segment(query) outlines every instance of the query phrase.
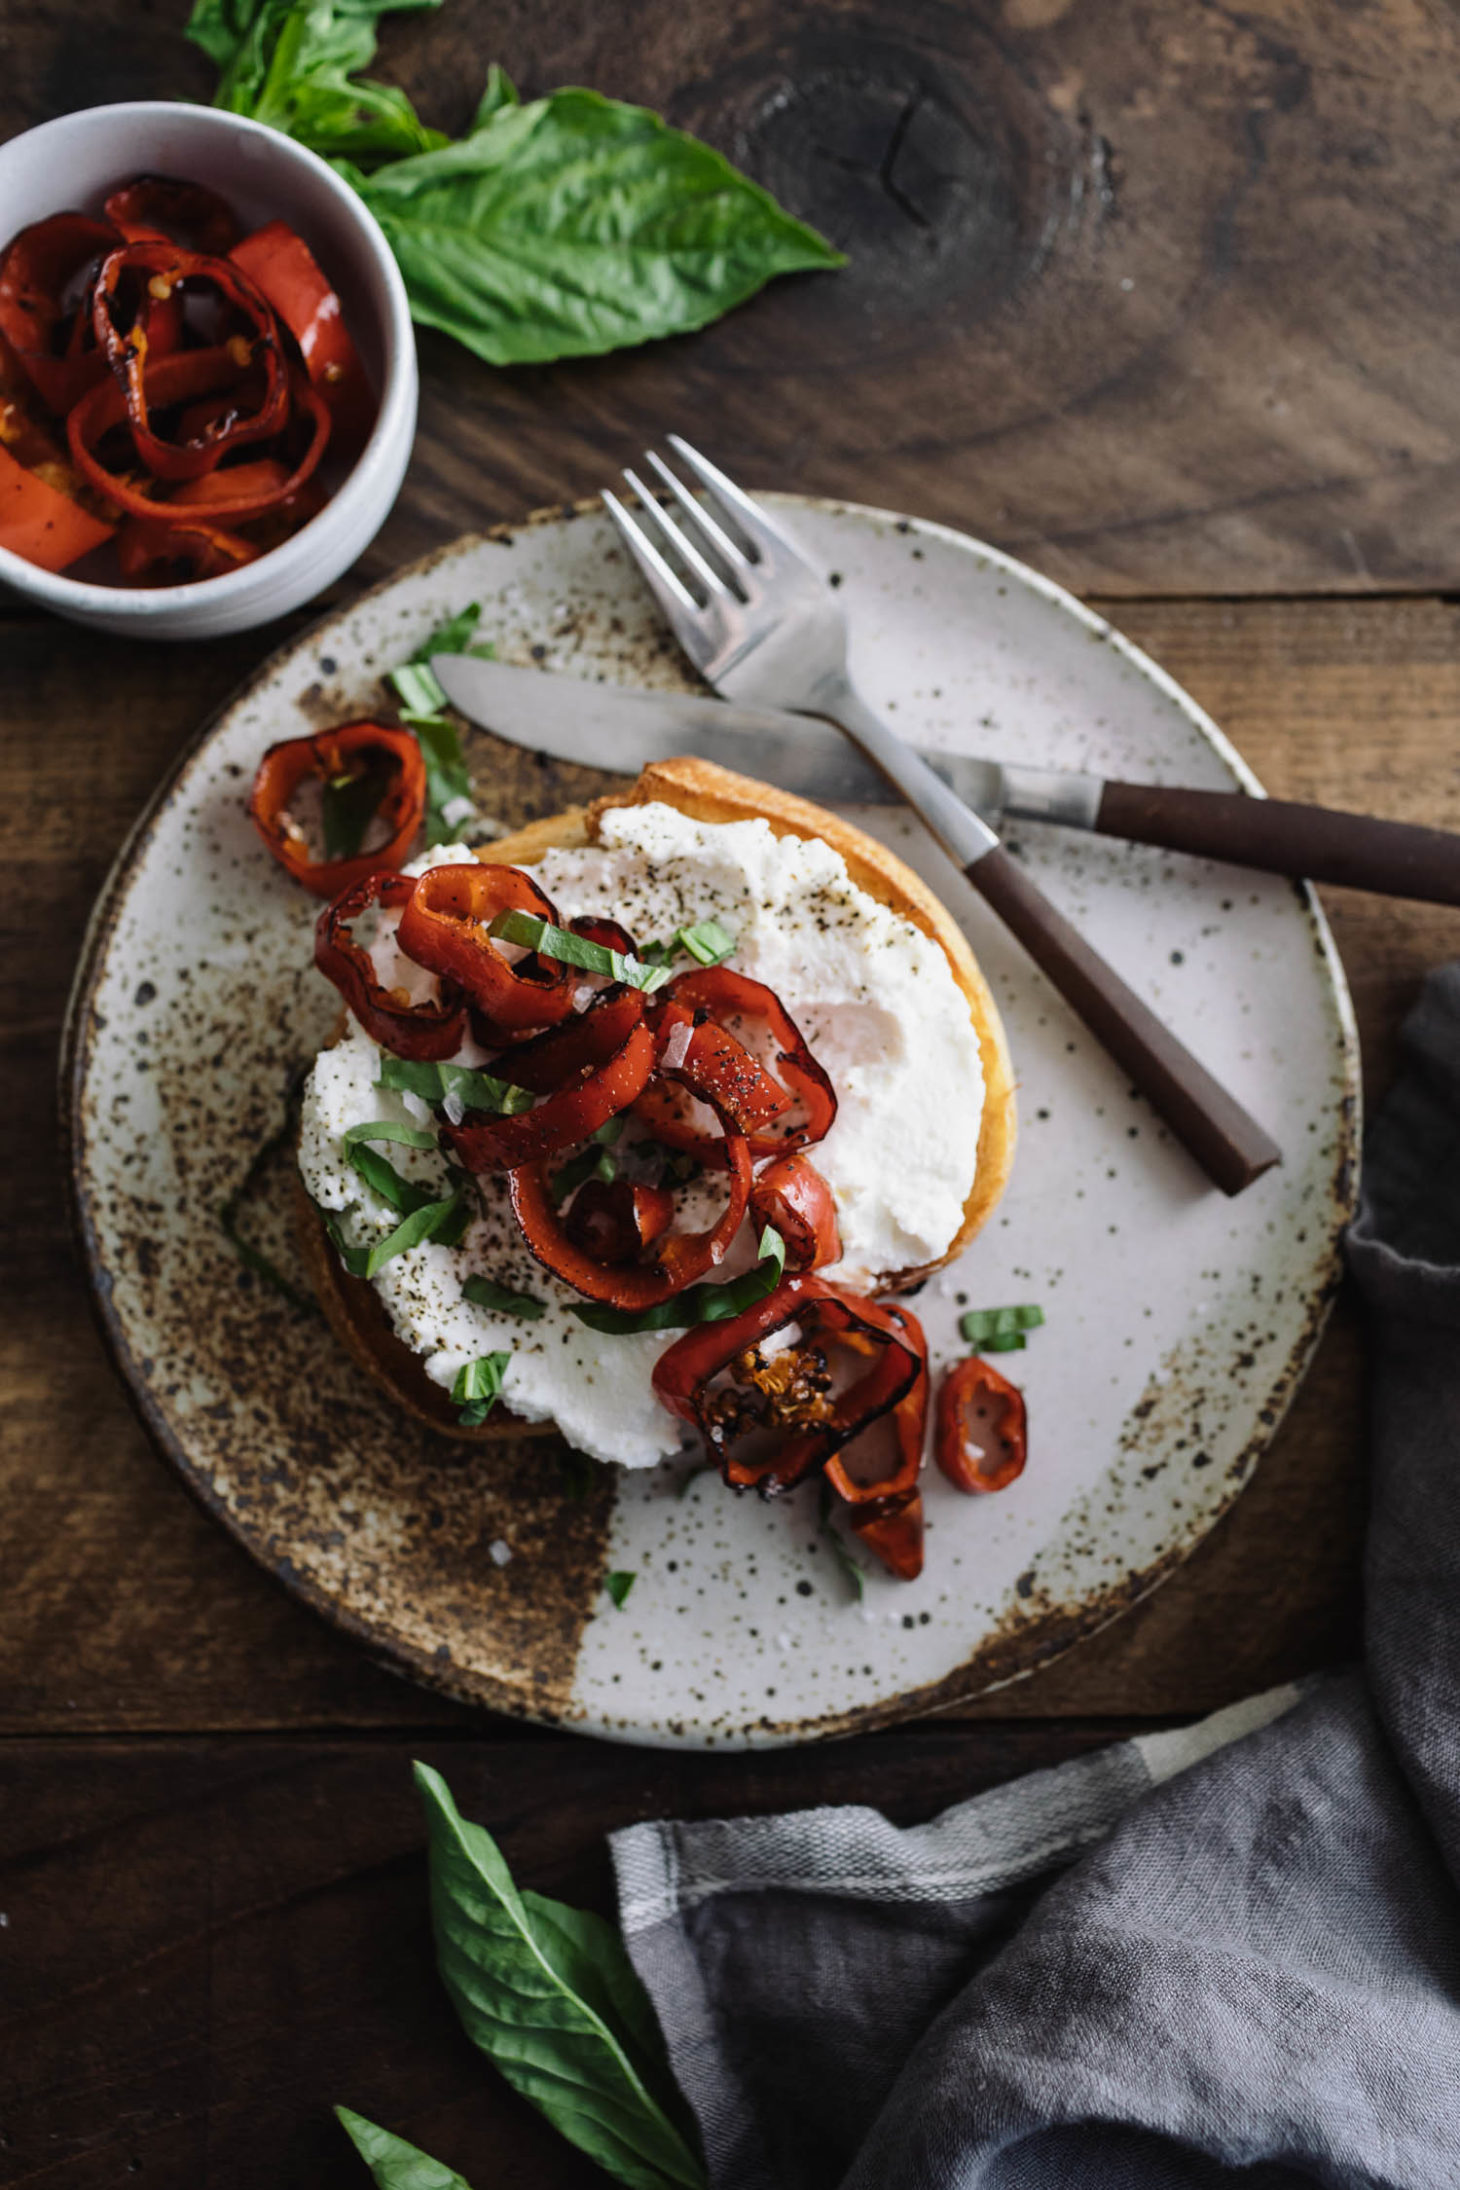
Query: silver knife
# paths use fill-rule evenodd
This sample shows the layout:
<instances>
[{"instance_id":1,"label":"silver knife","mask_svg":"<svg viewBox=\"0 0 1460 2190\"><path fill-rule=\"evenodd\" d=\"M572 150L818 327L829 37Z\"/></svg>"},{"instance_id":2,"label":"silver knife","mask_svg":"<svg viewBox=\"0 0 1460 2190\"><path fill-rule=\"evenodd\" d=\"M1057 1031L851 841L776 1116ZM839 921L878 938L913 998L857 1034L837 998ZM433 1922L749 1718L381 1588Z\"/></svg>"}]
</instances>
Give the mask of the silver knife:
<instances>
[{"instance_id":1,"label":"silver knife","mask_svg":"<svg viewBox=\"0 0 1460 2190\"><path fill-rule=\"evenodd\" d=\"M1460 837L1449 832L1243 794L1111 781L1090 773L1034 768L985 758L915 748L957 796L995 827L1006 817L1051 822L1275 873L1452 905L1460 903ZM431 665L453 705L473 721L514 743L575 763L632 774L647 762L687 755L707 758L820 803L901 803L901 796L853 743L833 727L806 716L691 694L650 692L467 656L435 655Z\"/></svg>"}]
</instances>

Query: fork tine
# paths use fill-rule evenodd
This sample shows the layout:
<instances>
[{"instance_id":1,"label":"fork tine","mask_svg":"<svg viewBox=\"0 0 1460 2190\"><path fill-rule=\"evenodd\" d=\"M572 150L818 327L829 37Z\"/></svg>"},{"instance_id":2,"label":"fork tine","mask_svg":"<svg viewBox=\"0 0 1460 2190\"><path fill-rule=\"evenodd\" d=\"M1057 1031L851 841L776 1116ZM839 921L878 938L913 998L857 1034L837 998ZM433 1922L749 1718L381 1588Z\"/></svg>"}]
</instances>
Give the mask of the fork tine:
<instances>
[{"instance_id":1,"label":"fork tine","mask_svg":"<svg viewBox=\"0 0 1460 2190\"><path fill-rule=\"evenodd\" d=\"M690 651L688 633L694 632L699 606L677 575L613 493L604 489L602 500L622 539L680 641Z\"/></svg>"},{"instance_id":2,"label":"fork tine","mask_svg":"<svg viewBox=\"0 0 1460 2190\"><path fill-rule=\"evenodd\" d=\"M735 524L761 554L770 554L789 546L783 534L756 502L714 465L678 435L671 432L665 438L727 517Z\"/></svg>"},{"instance_id":3,"label":"fork tine","mask_svg":"<svg viewBox=\"0 0 1460 2190\"><path fill-rule=\"evenodd\" d=\"M729 596L729 589L721 578L659 504L641 478L630 468L625 468L622 475L638 499L645 513L653 519L676 553L681 557L709 595Z\"/></svg>"},{"instance_id":4,"label":"fork tine","mask_svg":"<svg viewBox=\"0 0 1460 2190\"><path fill-rule=\"evenodd\" d=\"M680 479L664 462L654 450L646 451L646 458L663 484L667 486L686 515L699 529L716 553L720 555L732 572L738 575L749 570L751 566L741 547L726 534L700 502L693 497Z\"/></svg>"}]
</instances>

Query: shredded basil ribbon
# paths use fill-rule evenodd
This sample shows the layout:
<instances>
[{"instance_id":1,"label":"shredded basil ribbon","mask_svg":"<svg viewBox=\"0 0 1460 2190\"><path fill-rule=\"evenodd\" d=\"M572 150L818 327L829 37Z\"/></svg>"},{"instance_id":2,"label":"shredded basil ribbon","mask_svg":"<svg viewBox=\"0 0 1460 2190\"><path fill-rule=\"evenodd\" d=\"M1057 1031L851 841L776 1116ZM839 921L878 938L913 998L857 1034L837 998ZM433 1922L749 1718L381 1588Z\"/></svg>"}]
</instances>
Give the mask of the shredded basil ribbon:
<instances>
[{"instance_id":1,"label":"shredded basil ribbon","mask_svg":"<svg viewBox=\"0 0 1460 2190\"><path fill-rule=\"evenodd\" d=\"M616 1608L621 1610L636 1580L636 1573L632 1571L613 1571L605 1574L603 1585Z\"/></svg>"},{"instance_id":2,"label":"shredded basil ribbon","mask_svg":"<svg viewBox=\"0 0 1460 2190\"><path fill-rule=\"evenodd\" d=\"M325 858L330 861L353 857L362 850L368 830L389 790L398 763L386 754L378 754L359 769L326 780L322 788L321 820Z\"/></svg>"},{"instance_id":3,"label":"shredded basil ribbon","mask_svg":"<svg viewBox=\"0 0 1460 2190\"><path fill-rule=\"evenodd\" d=\"M402 1222L368 1249L348 1245L334 1212L319 1211L347 1273L371 1280L388 1261L429 1240L449 1247L458 1244L471 1219L471 1203L460 1185L446 1196L404 1178L386 1158L367 1145L362 1137L347 1145L347 1158L352 1168L377 1195L402 1214ZM377 1128L371 1128L371 1137L401 1138L416 1129L400 1128L382 1136Z\"/></svg>"},{"instance_id":4,"label":"shredded basil ribbon","mask_svg":"<svg viewBox=\"0 0 1460 2190\"><path fill-rule=\"evenodd\" d=\"M960 1318L959 1329L964 1339L979 1352L993 1353L1025 1349L1027 1342L1024 1333L1045 1323L1042 1308L1034 1305L1018 1305L992 1309L970 1310Z\"/></svg>"},{"instance_id":5,"label":"shredded basil ribbon","mask_svg":"<svg viewBox=\"0 0 1460 2190\"><path fill-rule=\"evenodd\" d=\"M436 653L467 653L490 659L496 653L493 645L469 645L481 615L480 603L473 603L432 633L420 645L406 663L387 673L387 678L400 702L401 719L415 734L425 762L427 785L426 842L429 847L450 839L454 832L446 817L446 809L463 800L470 802L474 790L454 721L446 712L449 700L429 664Z\"/></svg>"},{"instance_id":6,"label":"shredded basil ribbon","mask_svg":"<svg viewBox=\"0 0 1460 2190\"><path fill-rule=\"evenodd\" d=\"M536 1099L532 1092L477 1070L455 1064L409 1060L384 1053L376 1086L384 1090L408 1092L439 1106L453 1093L466 1109L482 1110L504 1115L518 1115L532 1108Z\"/></svg>"},{"instance_id":7,"label":"shredded basil ribbon","mask_svg":"<svg viewBox=\"0 0 1460 2190\"><path fill-rule=\"evenodd\" d=\"M603 974L647 993L659 989L672 977L667 965L651 965L558 927L541 917L516 910L499 914L488 928L491 936L583 970Z\"/></svg>"},{"instance_id":8,"label":"shredded basil ribbon","mask_svg":"<svg viewBox=\"0 0 1460 2190\"><path fill-rule=\"evenodd\" d=\"M463 1365L456 1376L451 1393L452 1400L459 1408L459 1421L462 1427L477 1427L490 1413L501 1392L505 1371L512 1358L510 1352L498 1351L479 1357Z\"/></svg>"},{"instance_id":9,"label":"shredded basil ribbon","mask_svg":"<svg viewBox=\"0 0 1460 2190\"><path fill-rule=\"evenodd\" d=\"M693 925L679 928L667 943L654 942L645 947L641 955L646 964L663 965L681 952L691 955L703 967L711 967L726 961L737 949L737 939L712 918Z\"/></svg>"},{"instance_id":10,"label":"shredded basil ribbon","mask_svg":"<svg viewBox=\"0 0 1460 2190\"><path fill-rule=\"evenodd\" d=\"M528 1320L539 1320L546 1312L546 1304L534 1296L508 1288L485 1276L475 1275L468 1278L463 1285L463 1297L469 1302L493 1312L505 1314Z\"/></svg>"},{"instance_id":11,"label":"shredded basil ribbon","mask_svg":"<svg viewBox=\"0 0 1460 2190\"><path fill-rule=\"evenodd\" d=\"M386 1120L379 1120L350 1127L343 1136L342 1144L347 1150L366 1142L390 1142L417 1148L436 1148L437 1137L434 1131Z\"/></svg>"},{"instance_id":12,"label":"shredded basil ribbon","mask_svg":"<svg viewBox=\"0 0 1460 2190\"><path fill-rule=\"evenodd\" d=\"M554 1173L549 1180L549 1192L555 1203L560 1204L590 1179L596 1178L610 1184L617 1177L617 1161L608 1149L591 1143Z\"/></svg>"},{"instance_id":13,"label":"shredded basil ribbon","mask_svg":"<svg viewBox=\"0 0 1460 2190\"><path fill-rule=\"evenodd\" d=\"M785 1241L774 1228L767 1226L761 1236L758 1265L738 1278L719 1285L703 1283L690 1286L666 1302L642 1311L628 1311L597 1303L572 1303L572 1311L593 1330L612 1335L682 1328L728 1319L743 1312L775 1291L784 1274L786 1257Z\"/></svg>"}]
</instances>

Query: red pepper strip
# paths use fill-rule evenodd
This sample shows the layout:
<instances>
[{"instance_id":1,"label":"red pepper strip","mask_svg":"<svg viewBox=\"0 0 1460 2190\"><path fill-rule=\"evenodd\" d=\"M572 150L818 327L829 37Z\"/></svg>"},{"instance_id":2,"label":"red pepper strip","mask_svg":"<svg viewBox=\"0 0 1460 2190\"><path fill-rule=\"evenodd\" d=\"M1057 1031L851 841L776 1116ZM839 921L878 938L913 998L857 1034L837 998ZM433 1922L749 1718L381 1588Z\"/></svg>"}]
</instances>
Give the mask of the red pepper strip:
<instances>
[{"instance_id":1,"label":"red pepper strip","mask_svg":"<svg viewBox=\"0 0 1460 2190\"><path fill-rule=\"evenodd\" d=\"M517 868L476 862L438 867L422 875L401 919L399 946L419 964L458 983L474 1004L481 1036L487 1047L560 1022L573 1009L574 983L565 964L530 955L513 964L487 932L494 917L504 910L523 910L560 925L555 908L531 877Z\"/></svg>"},{"instance_id":2,"label":"red pepper strip","mask_svg":"<svg viewBox=\"0 0 1460 2190\"><path fill-rule=\"evenodd\" d=\"M777 1046L775 1068L784 1084L779 1109L782 1113L792 1097L804 1104L805 1122L776 1134L748 1127L752 1159L779 1156L824 1138L836 1115L837 1099L830 1081L772 989L724 966L693 970L677 977L662 993L661 1024L671 1024L671 1006L688 1007L693 1014L704 1010L723 1033L723 1021L738 1018L764 1022ZM713 1165L717 1158L717 1145L690 1122L663 1089L655 1085L638 1107L657 1139Z\"/></svg>"},{"instance_id":3,"label":"red pepper strip","mask_svg":"<svg viewBox=\"0 0 1460 2190\"><path fill-rule=\"evenodd\" d=\"M577 1191L564 1226L571 1241L599 1263L614 1266L630 1262L669 1230L675 1215L674 1195L667 1189L634 1183L622 1178L609 1182L592 1177Z\"/></svg>"},{"instance_id":4,"label":"red pepper strip","mask_svg":"<svg viewBox=\"0 0 1460 2190\"><path fill-rule=\"evenodd\" d=\"M726 1161L730 1190L726 1206L715 1224L696 1234L672 1233L661 1236L651 1262L625 1268L607 1268L573 1240L569 1221L561 1219L552 1197L546 1163L525 1165L509 1174L513 1209L528 1247L540 1263L588 1298L631 1311L643 1310L669 1299L722 1261L744 1217L751 1183L751 1167L746 1142L726 1119Z\"/></svg>"},{"instance_id":5,"label":"red pepper strip","mask_svg":"<svg viewBox=\"0 0 1460 2190\"><path fill-rule=\"evenodd\" d=\"M277 219L231 246L230 257L253 281L297 340L309 377L328 401L344 437L363 442L373 421L376 403L342 312L340 299L302 238Z\"/></svg>"},{"instance_id":6,"label":"red pepper strip","mask_svg":"<svg viewBox=\"0 0 1460 2190\"><path fill-rule=\"evenodd\" d=\"M158 240L211 256L224 256L231 252L240 235L240 225L227 201L205 185L163 175L143 174L117 189L105 200L104 215L127 240Z\"/></svg>"},{"instance_id":7,"label":"red pepper strip","mask_svg":"<svg viewBox=\"0 0 1460 2190\"><path fill-rule=\"evenodd\" d=\"M555 1030L513 1052L509 1072L514 1083L538 1092L551 1088L538 1108L513 1116L489 1117L445 1129L445 1139L460 1162L472 1172L510 1171L525 1163L537 1162L591 1136L640 1094L653 1068L656 1040L644 1020L644 993L616 984L600 992L586 1010Z\"/></svg>"},{"instance_id":8,"label":"red pepper strip","mask_svg":"<svg viewBox=\"0 0 1460 2190\"><path fill-rule=\"evenodd\" d=\"M266 846L288 873L316 896L334 899L371 875L399 866L420 827L426 804L425 764L419 745L409 731L361 720L310 736L283 741L268 749L259 764L249 802L249 812ZM386 839L375 849L346 858L314 861L302 832L289 813L290 802L303 784L359 774L381 756L394 771L378 805L376 819L385 825ZM452 1054L448 1050L428 1052L432 1056Z\"/></svg>"},{"instance_id":9,"label":"red pepper strip","mask_svg":"<svg viewBox=\"0 0 1460 2190\"><path fill-rule=\"evenodd\" d=\"M94 454L94 447L126 418L126 400L118 383L108 378L74 406L67 419L68 439L75 464L91 484L130 515L165 520L174 504L131 487L123 474L110 472ZM182 352L155 360L145 371L149 401L158 407L237 386L246 372L226 346ZM289 381L296 401L308 414L312 431L308 446L283 486L269 491L234 492L211 505L214 517L239 521L268 512L295 493L312 477L329 437L329 411L300 372Z\"/></svg>"},{"instance_id":10,"label":"red pepper strip","mask_svg":"<svg viewBox=\"0 0 1460 2190\"><path fill-rule=\"evenodd\" d=\"M755 1487L768 1498L800 1482L911 1392L923 1370L916 1344L892 1315L872 1302L840 1291L816 1276L803 1274L785 1279L771 1295L731 1320L691 1328L666 1351L652 1371L655 1393L670 1412L698 1428L732 1488ZM747 1410L742 1422L715 1406L711 1386L737 1355L793 1321L811 1342L824 1333L843 1337L854 1349L876 1355L868 1372L829 1401L829 1414L805 1427L789 1425L782 1441L760 1458L737 1461L732 1447L743 1428L757 1428L768 1411L774 1429L774 1409Z\"/></svg>"},{"instance_id":11,"label":"red pepper strip","mask_svg":"<svg viewBox=\"0 0 1460 2190\"><path fill-rule=\"evenodd\" d=\"M87 332L78 286L89 267L117 245L117 232L110 223L75 213L61 213L19 231L0 256L0 332L11 345L31 381L52 413L65 414L88 390L106 378L106 362L100 350L80 348ZM70 332L77 348L61 355L57 337L71 313L76 313Z\"/></svg>"},{"instance_id":12,"label":"red pepper strip","mask_svg":"<svg viewBox=\"0 0 1460 2190\"><path fill-rule=\"evenodd\" d=\"M117 538L117 567L122 578L128 585L163 585L194 582L224 575L259 558L262 547L200 518L188 519L185 515L170 523L128 517Z\"/></svg>"},{"instance_id":13,"label":"red pepper strip","mask_svg":"<svg viewBox=\"0 0 1460 2190\"><path fill-rule=\"evenodd\" d=\"M847 1470L854 1448L846 1447L826 1465L825 1476L829 1485L850 1509L849 1518L853 1530L900 1579L914 1579L923 1569L923 1511L919 1488L929 1392L925 1336L917 1319L894 1302L882 1305L882 1310L917 1349L921 1372L891 1413L898 1461L890 1475L864 1482Z\"/></svg>"},{"instance_id":14,"label":"red pepper strip","mask_svg":"<svg viewBox=\"0 0 1460 2190\"><path fill-rule=\"evenodd\" d=\"M289 416L290 388L273 312L265 296L227 259L205 256L162 241L126 243L111 251L101 265L91 295L92 320L98 344L125 397L125 407L139 459L153 477L169 480L193 478L215 466L224 452L279 433ZM217 291L247 326L248 333L235 332L220 348L236 355L240 368L258 364L264 377L260 400L252 413L232 413L198 438L180 443L162 439L151 429L149 402L154 393L147 370L149 347L143 306L148 297L167 302L181 286L200 282ZM122 284L135 291L136 311L125 331L116 322Z\"/></svg>"},{"instance_id":15,"label":"red pepper strip","mask_svg":"<svg viewBox=\"0 0 1460 2190\"><path fill-rule=\"evenodd\" d=\"M974 1494L996 1492L1010 1485L1024 1470L1027 1450L1027 1410L1022 1392L984 1359L974 1357L958 1362L947 1371L937 1396L933 1452L940 1470L957 1489Z\"/></svg>"},{"instance_id":16,"label":"red pepper strip","mask_svg":"<svg viewBox=\"0 0 1460 2190\"><path fill-rule=\"evenodd\" d=\"M115 528L92 515L65 491L18 462L5 447L0 446L0 545L41 569L60 572L111 537Z\"/></svg>"},{"instance_id":17,"label":"red pepper strip","mask_svg":"<svg viewBox=\"0 0 1460 2190\"><path fill-rule=\"evenodd\" d=\"M786 1245L788 1262L793 1269L805 1271L836 1263L842 1255L833 1194L824 1176L803 1156L794 1154L775 1161L758 1174L751 1193L750 1212L757 1234L768 1224L778 1232Z\"/></svg>"},{"instance_id":18,"label":"red pepper strip","mask_svg":"<svg viewBox=\"0 0 1460 2190\"><path fill-rule=\"evenodd\" d=\"M452 1057L461 1046L466 1034L466 1009L459 994L444 983L439 1000L414 1005L398 1000L400 992L382 990L367 952L352 939L351 924L374 904L392 910L405 904L413 887L412 878L396 873L375 873L354 885L322 913L316 927L314 963L337 987L354 1016L371 1039L398 1056L419 1061L439 1061Z\"/></svg>"}]
</instances>

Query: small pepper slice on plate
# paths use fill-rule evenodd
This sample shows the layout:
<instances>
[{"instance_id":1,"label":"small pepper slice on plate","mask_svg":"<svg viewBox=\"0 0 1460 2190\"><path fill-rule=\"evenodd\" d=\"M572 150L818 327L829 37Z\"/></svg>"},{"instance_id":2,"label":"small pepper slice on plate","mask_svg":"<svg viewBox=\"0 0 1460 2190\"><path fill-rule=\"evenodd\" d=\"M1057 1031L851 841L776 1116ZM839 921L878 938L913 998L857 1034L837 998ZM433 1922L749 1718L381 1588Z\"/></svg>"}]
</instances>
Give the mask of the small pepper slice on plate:
<instances>
[{"instance_id":1,"label":"small pepper slice on plate","mask_svg":"<svg viewBox=\"0 0 1460 2190\"><path fill-rule=\"evenodd\" d=\"M926 1339L918 1319L896 1302L881 1303L882 1311L916 1349L924 1369L892 1410L891 1420L895 1446L895 1464L891 1472L863 1479L855 1446L848 1446L826 1463L826 1482L849 1508L848 1517L852 1529L899 1579L916 1579L923 1566L924 1526L922 1500L918 1486L922 1463L929 1388L926 1367Z\"/></svg>"},{"instance_id":2,"label":"small pepper slice on plate","mask_svg":"<svg viewBox=\"0 0 1460 2190\"><path fill-rule=\"evenodd\" d=\"M249 802L249 812L267 848L290 875L314 895L332 900L373 874L398 867L421 826L426 804L426 770L419 743L407 729L358 720L311 736L287 740L268 748L259 765ZM310 782L318 782L327 796L355 787L363 799L374 793L373 805L360 818L367 828L371 818L386 832L377 846L345 856L316 858L289 802ZM406 878L405 902L413 886Z\"/></svg>"},{"instance_id":3,"label":"small pepper slice on plate","mask_svg":"<svg viewBox=\"0 0 1460 2190\"><path fill-rule=\"evenodd\" d=\"M1027 1412L1023 1393L983 1358L974 1356L954 1364L945 1374L936 1400L934 1454L939 1469L956 1488L975 1495L1004 1489L1023 1472L1027 1454Z\"/></svg>"}]
</instances>

